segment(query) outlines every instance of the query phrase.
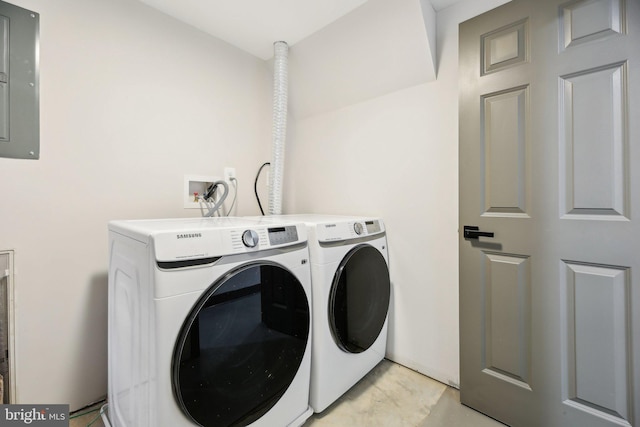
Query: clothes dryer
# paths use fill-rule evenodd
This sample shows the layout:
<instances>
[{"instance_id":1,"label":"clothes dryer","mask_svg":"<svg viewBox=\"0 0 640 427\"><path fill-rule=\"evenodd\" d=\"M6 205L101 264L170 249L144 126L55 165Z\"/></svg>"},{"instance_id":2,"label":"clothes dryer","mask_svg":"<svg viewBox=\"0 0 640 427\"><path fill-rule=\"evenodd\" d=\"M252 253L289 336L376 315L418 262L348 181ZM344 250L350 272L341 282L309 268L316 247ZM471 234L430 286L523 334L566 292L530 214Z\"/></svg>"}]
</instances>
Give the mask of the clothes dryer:
<instances>
[{"instance_id":1,"label":"clothes dryer","mask_svg":"<svg viewBox=\"0 0 640 427\"><path fill-rule=\"evenodd\" d=\"M391 288L388 263L388 253L385 227L382 219L323 215L284 215L267 217L271 220L304 222L308 228L308 233L311 267L313 311L310 403L315 412L323 411L360 380L384 358L386 349L388 316Z\"/></svg>"},{"instance_id":2,"label":"clothes dryer","mask_svg":"<svg viewBox=\"0 0 640 427\"><path fill-rule=\"evenodd\" d=\"M109 225L110 264L109 269L109 403L108 411L111 427L272 426L299 426L313 413L308 404L311 348L311 292L306 228L300 224L277 225L272 222L235 218L199 218L168 220L113 221Z\"/></svg>"}]
</instances>

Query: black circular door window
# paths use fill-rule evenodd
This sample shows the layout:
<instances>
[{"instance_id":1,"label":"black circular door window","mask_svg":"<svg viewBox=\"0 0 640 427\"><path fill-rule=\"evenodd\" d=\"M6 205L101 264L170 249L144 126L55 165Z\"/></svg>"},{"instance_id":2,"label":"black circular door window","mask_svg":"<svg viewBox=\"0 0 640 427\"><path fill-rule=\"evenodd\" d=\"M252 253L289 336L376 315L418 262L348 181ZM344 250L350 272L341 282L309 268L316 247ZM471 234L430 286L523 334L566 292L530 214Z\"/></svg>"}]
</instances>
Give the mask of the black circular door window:
<instances>
[{"instance_id":1,"label":"black circular door window","mask_svg":"<svg viewBox=\"0 0 640 427\"><path fill-rule=\"evenodd\" d=\"M310 326L309 303L302 285L290 271L273 263L247 264L230 272L211 286L196 303L183 325L175 346L172 363L172 379L174 395L182 411L199 426L245 426L257 420L270 410L283 395L297 374L307 346Z\"/></svg>"},{"instance_id":2,"label":"black circular door window","mask_svg":"<svg viewBox=\"0 0 640 427\"><path fill-rule=\"evenodd\" d=\"M329 318L332 335L336 343L342 350L352 353L360 353L371 347L378 337L384 325L389 307L390 295L390 281L388 268L385 259L377 249L369 245L359 245L354 248L345 256L335 274L329 298Z\"/></svg>"}]
</instances>

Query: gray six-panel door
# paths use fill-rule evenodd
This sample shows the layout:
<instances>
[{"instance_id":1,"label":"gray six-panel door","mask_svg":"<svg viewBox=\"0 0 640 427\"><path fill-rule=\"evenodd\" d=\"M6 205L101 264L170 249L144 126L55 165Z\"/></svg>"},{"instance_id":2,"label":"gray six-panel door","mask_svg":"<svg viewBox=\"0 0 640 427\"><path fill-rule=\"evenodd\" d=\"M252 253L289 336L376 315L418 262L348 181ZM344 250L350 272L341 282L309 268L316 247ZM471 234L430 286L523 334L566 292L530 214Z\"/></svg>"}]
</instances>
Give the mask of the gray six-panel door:
<instances>
[{"instance_id":1,"label":"gray six-panel door","mask_svg":"<svg viewBox=\"0 0 640 427\"><path fill-rule=\"evenodd\" d=\"M465 404L513 426L627 426L640 424L640 203L640 0L516 0L460 25L460 320L461 400ZM466 239L462 227L477 226Z\"/></svg>"}]
</instances>

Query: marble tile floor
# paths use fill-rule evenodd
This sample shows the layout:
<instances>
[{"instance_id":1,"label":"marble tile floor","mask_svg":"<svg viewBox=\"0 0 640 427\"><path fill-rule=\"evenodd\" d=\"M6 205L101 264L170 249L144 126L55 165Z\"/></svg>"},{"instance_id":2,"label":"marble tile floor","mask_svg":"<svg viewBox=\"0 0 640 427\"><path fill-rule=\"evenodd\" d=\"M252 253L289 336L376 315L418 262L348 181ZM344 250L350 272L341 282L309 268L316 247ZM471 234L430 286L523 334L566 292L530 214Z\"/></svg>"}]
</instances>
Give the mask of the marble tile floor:
<instances>
[{"instance_id":1,"label":"marble tile floor","mask_svg":"<svg viewBox=\"0 0 640 427\"><path fill-rule=\"evenodd\" d=\"M439 382L390 361L383 360L378 366L321 414L315 414L301 427L480 427L504 427L504 425L473 410L460 404L458 391ZM70 427L105 427L98 415L101 405L77 412L84 415L71 419Z\"/></svg>"},{"instance_id":2,"label":"marble tile floor","mask_svg":"<svg viewBox=\"0 0 640 427\"><path fill-rule=\"evenodd\" d=\"M314 414L302 427L477 427L504 427L504 425L461 404L459 400L459 392L455 389L400 365L383 359L373 370L332 405L320 414Z\"/></svg>"}]
</instances>

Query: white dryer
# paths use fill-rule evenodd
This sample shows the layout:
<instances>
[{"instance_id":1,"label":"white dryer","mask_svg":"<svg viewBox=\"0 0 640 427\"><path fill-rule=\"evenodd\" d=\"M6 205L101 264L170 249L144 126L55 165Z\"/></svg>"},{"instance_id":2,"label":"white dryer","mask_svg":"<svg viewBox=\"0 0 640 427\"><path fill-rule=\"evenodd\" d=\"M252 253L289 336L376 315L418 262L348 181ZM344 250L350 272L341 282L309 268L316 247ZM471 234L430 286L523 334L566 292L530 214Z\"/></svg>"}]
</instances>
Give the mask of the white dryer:
<instances>
[{"instance_id":1,"label":"white dryer","mask_svg":"<svg viewBox=\"0 0 640 427\"><path fill-rule=\"evenodd\" d=\"M300 426L310 415L309 399L311 320L311 292L306 227L301 224L278 225L272 222L234 218L198 218L169 220L116 221L109 223L110 264L109 269L109 397L109 419L112 427L263 426Z\"/></svg>"},{"instance_id":2,"label":"white dryer","mask_svg":"<svg viewBox=\"0 0 640 427\"><path fill-rule=\"evenodd\" d=\"M277 221L287 220L304 222L308 228L312 283L313 321L310 403L315 412L323 411L360 380L384 358L387 339L387 321L391 289L388 264L388 253L385 227L382 219L323 215L283 215L268 218Z\"/></svg>"}]
</instances>

